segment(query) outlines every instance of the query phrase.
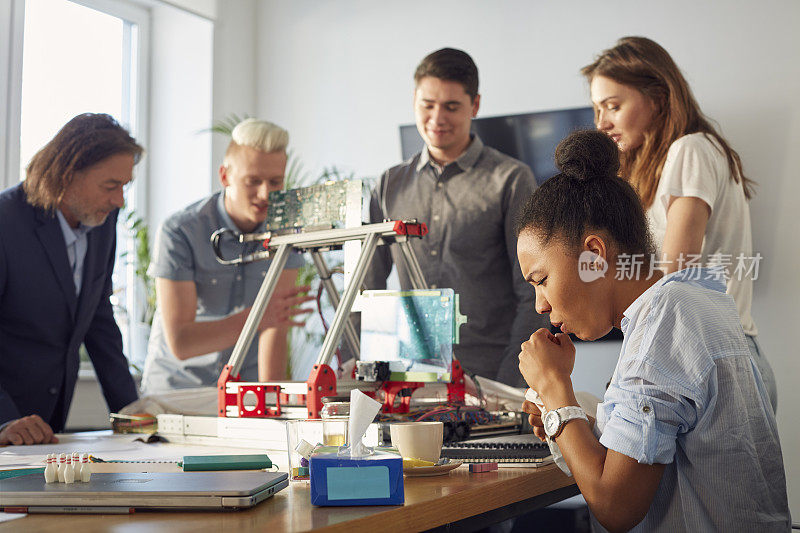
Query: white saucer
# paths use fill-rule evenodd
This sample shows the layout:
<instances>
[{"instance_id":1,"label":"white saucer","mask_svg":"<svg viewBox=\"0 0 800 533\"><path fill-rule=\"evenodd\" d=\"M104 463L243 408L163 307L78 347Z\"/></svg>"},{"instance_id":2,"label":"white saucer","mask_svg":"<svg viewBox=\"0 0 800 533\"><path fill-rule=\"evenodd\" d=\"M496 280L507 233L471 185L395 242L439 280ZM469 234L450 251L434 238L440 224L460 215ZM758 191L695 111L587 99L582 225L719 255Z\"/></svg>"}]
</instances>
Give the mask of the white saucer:
<instances>
[{"instance_id":1,"label":"white saucer","mask_svg":"<svg viewBox=\"0 0 800 533\"><path fill-rule=\"evenodd\" d=\"M409 467L403 469L404 475L408 477L413 477L432 476L445 474L462 465L463 461L454 460L445 464L430 466Z\"/></svg>"}]
</instances>

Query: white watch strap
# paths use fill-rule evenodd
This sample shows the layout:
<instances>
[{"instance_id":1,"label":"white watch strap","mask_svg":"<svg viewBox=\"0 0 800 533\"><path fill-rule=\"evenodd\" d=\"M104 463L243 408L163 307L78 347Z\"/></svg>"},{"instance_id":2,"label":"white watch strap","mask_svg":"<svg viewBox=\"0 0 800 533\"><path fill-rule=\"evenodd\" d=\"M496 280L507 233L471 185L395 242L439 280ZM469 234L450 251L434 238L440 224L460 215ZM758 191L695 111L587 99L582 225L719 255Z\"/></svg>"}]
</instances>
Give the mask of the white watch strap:
<instances>
[{"instance_id":1,"label":"white watch strap","mask_svg":"<svg viewBox=\"0 0 800 533\"><path fill-rule=\"evenodd\" d=\"M581 407L577 406L565 406L555 410L559 413L562 424L572 419L581 418L587 421L589 420L585 412Z\"/></svg>"},{"instance_id":2,"label":"white watch strap","mask_svg":"<svg viewBox=\"0 0 800 533\"><path fill-rule=\"evenodd\" d=\"M549 438L555 438L561 433L567 422L576 419L582 418L588 422L588 418L583 409L577 406L566 406L550 411L544 415L547 418L553 418L550 413L556 414L558 421L558 426L550 431L545 430Z\"/></svg>"}]
</instances>

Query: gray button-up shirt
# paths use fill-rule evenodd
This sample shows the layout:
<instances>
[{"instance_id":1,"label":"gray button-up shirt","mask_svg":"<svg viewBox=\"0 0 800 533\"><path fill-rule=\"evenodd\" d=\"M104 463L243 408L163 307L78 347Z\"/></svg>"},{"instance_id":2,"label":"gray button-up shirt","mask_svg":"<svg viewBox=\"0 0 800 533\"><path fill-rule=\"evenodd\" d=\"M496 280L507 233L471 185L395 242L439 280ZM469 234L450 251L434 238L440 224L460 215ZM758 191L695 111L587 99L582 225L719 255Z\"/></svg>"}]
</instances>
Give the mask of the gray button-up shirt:
<instances>
[{"instance_id":1,"label":"gray button-up shirt","mask_svg":"<svg viewBox=\"0 0 800 533\"><path fill-rule=\"evenodd\" d=\"M535 190L536 182L528 166L483 144L479 137L474 136L470 146L458 159L439 170L426 149L409 160L384 172L371 198L370 217L372 222L415 218L428 225L429 233L421 239L412 239L412 245L429 286L454 289L460 296L460 309L469 319L461 329L460 344L455 347L455 353L464 368L477 374L518 386L524 385L518 369L520 346L535 330L548 324L547 319L534 311L534 290L524 280L516 256L516 238L514 234L514 216ZM411 288L410 279L394 247L379 246L365 282L369 289L384 289L394 260L402 289Z\"/></svg>"},{"instance_id":2,"label":"gray button-up shirt","mask_svg":"<svg viewBox=\"0 0 800 533\"><path fill-rule=\"evenodd\" d=\"M734 299L725 293L726 285L720 271L692 268L668 274L645 291L625 311L620 325L624 336L619 359L602 402L597 407L596 427L600 435L600 444L644 464L666 464L646 516L631 532L728 532L732 531L789 532L791 523L784 466L777 426L763 380L747 345Z\"/></svg>"},{"instance_id":3,"label":"gray button-up shirt","mask_svg":"<svg viewBox=\"0 0 800 533\"><path fill-rule=\"evenodd\" d=\"M149 271L152 276L178 281L194 281L197 289L196 321L210 321L222 319L252 305L271 262L267 260L241 265L222 265L216 260L210 241L211 233L223 227L239 231L224 208L224 191L189 206L167 219L160 228L156 238L154 256ZM229 360L234 347L181 361L173 355L166 342L162 315L157 308L152 327L141 385L142 393L158 393L174 389L215 385L223 367ZM258 337L251 345L240 372L243 381L258 381ZM242 252L242 246L231 240L222 242L222 251L225 257L232 258ZM287 269L297 268L304 263L301 255L291 254L286 265ZM260 242L248 243L245 254L260 249ZM266 230L263 226L255 231Z\"/></svg>"}]
</instances>

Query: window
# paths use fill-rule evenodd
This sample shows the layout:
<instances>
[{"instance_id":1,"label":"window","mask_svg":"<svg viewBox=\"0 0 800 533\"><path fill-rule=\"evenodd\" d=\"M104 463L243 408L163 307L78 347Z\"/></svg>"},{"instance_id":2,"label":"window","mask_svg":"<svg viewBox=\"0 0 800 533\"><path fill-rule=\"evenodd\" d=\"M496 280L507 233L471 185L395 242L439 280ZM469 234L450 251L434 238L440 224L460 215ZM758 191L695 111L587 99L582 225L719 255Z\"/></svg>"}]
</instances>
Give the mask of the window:
<instances>
[{"instance_id":1,"label":"window","mask_svg":"<svg viewBox=\"0 0 800 533\"><path fill-rule=\"evenodd\" d=\"M217 167L211 163L211 127L214 41L214 2L208 2L202 14L170 2L147 0L0 0L0 190L19 183L29 158L71 117L81 112L108 112L117 118L147 150L146 158L135 168L133 184L125 194L126 204L149 225L152 239L160 222L178 209L212 192ZM115 274L115 298L125 351L132 363L140 367L145 359L149 328L139 323L146 310L144 289L128 262L135 256L135 243L121 226L117 246L120 256ZM148 192L150 176L159 177L158 190Z\"/></svg>"},{"instance_id":2,"label":"window","mask_svg":"<svg viewBox=\"0 0 800 533\"><path fill-rule=\"evenodd\" d=\"M20 146L20 179L24 178L27 163L39 148L49 140L67 120L82 112L104 112L113 116L123 124L130 124L128 97L122 92L123 34L123 20L66 0L27 0L25 5ZM81 28L92 28L92 31L80 31Z\"/></svg>"},{"instance_id":3,"label":"window","mask_svg":"<svg viewBox=\"0 0 800 533\"><path fill-rule=\"evenodd\" d=\"M86 112L104 112L113 116L145 147L143 114L146 82L145 58L148 27L147 13L127 3L113 0L25 0L21 79L21 105L19 143L19 180L24 179L26 165L33 155L73 116ZM113 276L115 316L122 332L125 352L134 364L141 366L146 352L136 319L142 314L144 293L138 287L130 257L135 257L134 242L124 224L125 215L121 214L118 230L117 259ZM142 216L145 205L137 199L145 197L144 165L139 164L134 171L134 183L125 194L127 207Z\"/></svg>"}]
</instances>

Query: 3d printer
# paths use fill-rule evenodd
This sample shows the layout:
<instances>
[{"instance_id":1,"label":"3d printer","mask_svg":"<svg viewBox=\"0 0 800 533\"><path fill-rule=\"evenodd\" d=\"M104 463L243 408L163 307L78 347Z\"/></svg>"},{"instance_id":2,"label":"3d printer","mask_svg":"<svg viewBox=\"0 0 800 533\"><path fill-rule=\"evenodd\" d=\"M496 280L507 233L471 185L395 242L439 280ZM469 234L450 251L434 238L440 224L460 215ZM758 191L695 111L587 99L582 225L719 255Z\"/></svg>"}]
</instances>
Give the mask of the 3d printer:
<instances>
[{"instance_id":1,"label":"3d printer","mask_svg":"<svg viewBox=\"0 0 800 533\"><path fill-rule=\"evenodd\" d=\"M465 397L464 374L453 354L453 344L458 343L458 328L467 320L458 310L458 295L451 289L429 289L409 241L427 234L426 224L413 220L390 221L362 226L363 184L358 179L270 193L267 233L239 234L225 228L212 234L211 241L218 259L222 264L235 264L272 258L272 262L229 360L217 382L218 416L246 418L297 417L319 418L323 399L356 387L374 395L383 395L383 414L409 413L412 393L427 383L446 384L448 406L463 405ZM308 380L304 382L240 382L238 373L290 252L307 252L315 265L326 293L336 311ZM366 291L358 296L376 246L397 245L411 275L413 291ZM361 245L341 298L331 278L331 271L320 252L348 247L354 243ZM361 354L351 380L338 380L331 366L335 350L342 339L353 354ZM260 241L264 250L233 258L222 258L220 242L231 237L242 243ZM349 317L352 310L362 311L361 339ZM460 414L453 422L454 429L461 420Z\"/></svg>"}]
</instances>

